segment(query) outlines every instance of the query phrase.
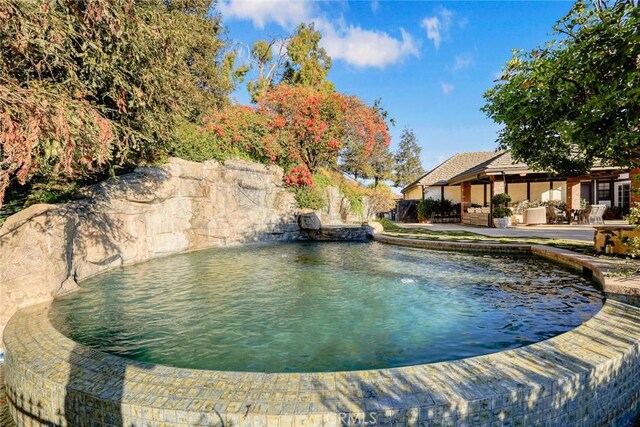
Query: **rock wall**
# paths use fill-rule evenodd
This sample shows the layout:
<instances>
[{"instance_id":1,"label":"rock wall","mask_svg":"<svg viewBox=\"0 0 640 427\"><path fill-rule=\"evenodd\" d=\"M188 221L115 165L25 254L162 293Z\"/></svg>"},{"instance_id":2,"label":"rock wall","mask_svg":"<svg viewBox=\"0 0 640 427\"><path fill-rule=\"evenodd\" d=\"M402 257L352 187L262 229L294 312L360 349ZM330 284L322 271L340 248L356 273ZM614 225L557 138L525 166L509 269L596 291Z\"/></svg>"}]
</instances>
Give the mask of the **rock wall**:
<instances>
[{"instance_id":1,"label":"rock wall","mask_svg":"<svg viewBox=\"0 0 640 427\"><path fill-rule=\"evenodd\" d=\"M328 186L326 190L327 206L320 210L316 211L323 225L359 224L370 221L376 218L371 211L368 198L364 197L362 212L355 212L352 208L351 203L348 198L341 193L338 187L332 186Z\"/></svg>"},{"instance_id":2,"label":"rock wall","mask_svg":"<svg viewBox=\"0 0 640 427\"><path fill-rule=\"evenodd\" d=\"M109 180L87 189L85 199L62 205L35 205L7 219L0 231L0 348L2 341L2 332L8 320L18 308L48 300L75 289L79 281L113 267L141 262L154 258L186 251L256 240L292 240L310 237L296 222L295 196L282 187L282 169L238 160L228 161L223 164L214 161L201 163L172 159L168 164L160 167L139 168L133 173ZM334 199L341 200L341 195L337 194Z\"/></svg>"}]
</instances>

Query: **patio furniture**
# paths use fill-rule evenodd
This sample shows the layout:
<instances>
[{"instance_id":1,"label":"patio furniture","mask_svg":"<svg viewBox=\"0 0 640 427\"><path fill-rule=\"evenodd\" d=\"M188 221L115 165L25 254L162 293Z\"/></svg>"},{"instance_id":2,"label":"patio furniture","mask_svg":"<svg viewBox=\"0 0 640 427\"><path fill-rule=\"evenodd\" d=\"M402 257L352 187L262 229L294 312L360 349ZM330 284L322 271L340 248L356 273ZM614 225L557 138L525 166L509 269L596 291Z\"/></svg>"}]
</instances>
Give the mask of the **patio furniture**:
<instances>
[{"instance_id":1,"label":"patio furniture","mask_svg":"<svg viewBox=\"0 0 640 427\"><path fill-rule=\"evenodd\" d=\"M589 205L586 209L582 210L579 214L579 222L585 224L604 224L603 215L607 208L607 205Z\"/></svg>"},{"instance_id":2,"label":"patio furniture","mask_svg":"<svg viewBox=\"0 0 640 427\"><path fill-rule=\"evenodd\" d=\"M546 211L547 223L551 224L555 224L564 223L567 219L566 212L553 206L547 206Z\"/></svg>"},{"instance_id":3,"label":"patio furniture","mask_svg":"<svg viewBox=\"0 0 640 427\"><path fill-rule=\"evenodd\" d=\"M524 221L526 225L542 224L546 224L547 220L546 213L546 207L538 207L536 208L529 208L524 211Z\"/></svg>"}]
</instances>

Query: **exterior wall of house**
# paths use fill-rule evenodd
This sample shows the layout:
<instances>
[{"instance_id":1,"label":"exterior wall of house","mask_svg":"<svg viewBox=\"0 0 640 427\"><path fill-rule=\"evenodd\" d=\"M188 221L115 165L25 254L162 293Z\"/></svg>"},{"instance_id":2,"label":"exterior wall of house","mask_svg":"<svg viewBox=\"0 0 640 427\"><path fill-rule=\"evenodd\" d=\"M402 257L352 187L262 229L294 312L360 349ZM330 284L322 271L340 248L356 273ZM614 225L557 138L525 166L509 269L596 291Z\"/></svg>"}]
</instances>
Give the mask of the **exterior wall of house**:
<instances>
[{"instance_id":1,"label":"exterior wall of house","mask_svg":"<svg viewBox=\"0 0 640 427\"><path fill-rule=\"evenodd\" d=\"M461 203L461 187L459 186L445 186L444 189L444 198L449 200L453 203Z\"/></svg>"},{"instance_id":2,"label":"exterior wall of house","mask_svg":"<svg viewBox=\"0 0 640 427\"><path fill-rule=\"evenodd\" d=\"M483 206L484 206L485 200L484 189L484 185L472 185L471 188L471 203L473 204L477 204Z\"/></svg>"},{"instance_id":3,"label":"exterior wall of house","mask_svg":"<svg viewBox=\"0 0 640 427\"><path fill-rule=\"evenodd\" d=\"M418 186L416 186L407 191L407 192L403 193L405 201L406 200L421 200L422 198L422 187Z\"/></svg>"},{"instance_id":4,"label":"exterior wall of house","mask_svg":"<svg viewBox=\"0 0 640 427\"><path fill-rule=\"evenodd\" d=\"M439 186L433 186L429 187L425 187L424 192L424 198L427 199L431 199L440 200L441 196L441 187Z\"/></svg>"},{"instance_id":5,"label":"exterior wall of house","mask_svg":"<svg viewBox=\"0 0 640 427\"><path fill-rule=\"evenodd\" d=\"M553 184L553 188L555 192L559 192L560 194L560 199L555 199L557 200L566 201L567 193L567 185L566 181L554 181Z\"/></svg>"},{"instance_id":6,"label":"exterior wall of house","mask_svg":"<svg viewBox=\"0 0 640 427\"><path fill-rule=\"evenodd\" d=\"M512 203L515 203L527 200L527 183L508 183L508 193L511 198Z\"/></svg>"},{"instance_id":7,"label":"exterior wall of house","mask_svg":"<svg viewBox=\"0 0 640 427\"><path fill-rule=\"evenodd\" d=\"M542 200L544 193L549 191L549 182L530 182L530 200Z\"/></svg>"}]
</instances>

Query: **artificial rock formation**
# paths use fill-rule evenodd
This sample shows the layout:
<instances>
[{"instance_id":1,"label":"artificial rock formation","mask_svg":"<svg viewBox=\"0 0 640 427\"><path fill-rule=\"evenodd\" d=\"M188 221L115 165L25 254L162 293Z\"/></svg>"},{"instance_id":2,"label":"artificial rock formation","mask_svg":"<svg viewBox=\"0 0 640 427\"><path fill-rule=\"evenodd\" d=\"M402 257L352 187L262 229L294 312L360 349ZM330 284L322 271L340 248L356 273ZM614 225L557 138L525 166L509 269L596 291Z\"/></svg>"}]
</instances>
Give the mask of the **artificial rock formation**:
<instances>
[{"instance_id":1,"label":"artificial rock formation","mask_svg":"<svg viewBox=\"0 0 640 427\"><path fill-rule=\"evenodd\" d=\"M223 164L213 161L198 163L172 158L165 166L139 168L133 173L103 182L86 190L86 198L62 205L35 205L10 217L0 229L0 349L3 329L9 319L18 308L45 301L76 289L77 282L113 267L141 262L162 256L205 248L259 240L291 240L311 238L297 223L295 196L282 186L282 169L239 160L227 161Z\"/></svg>"}]
</instances>

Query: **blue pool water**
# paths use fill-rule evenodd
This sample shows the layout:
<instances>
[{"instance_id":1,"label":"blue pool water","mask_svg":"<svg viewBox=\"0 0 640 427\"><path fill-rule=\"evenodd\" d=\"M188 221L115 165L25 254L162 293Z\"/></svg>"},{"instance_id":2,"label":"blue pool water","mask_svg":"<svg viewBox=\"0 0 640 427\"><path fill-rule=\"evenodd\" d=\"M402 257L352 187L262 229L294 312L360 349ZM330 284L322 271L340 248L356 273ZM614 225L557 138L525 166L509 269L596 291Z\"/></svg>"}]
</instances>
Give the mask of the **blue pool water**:
<instances>
[{"instance_id":1,"label":"blue pool water","mask_svg":"<svg viewBox=\"0 0 640 427\"><path fill-rule=\"evenodd\" d=\"M543 340L572 329L593 316L603 304L603 295L591 282L572 271L539 258L432 251L372 243L289 243L220 248L173 256L107 272L82 283L80 291L54 301L50 315L56 327L76 341L101 350L140 361L199 369L275 372L300 372L375 369L457 359L510 349Z\"/></svg>"}]
</instances>

